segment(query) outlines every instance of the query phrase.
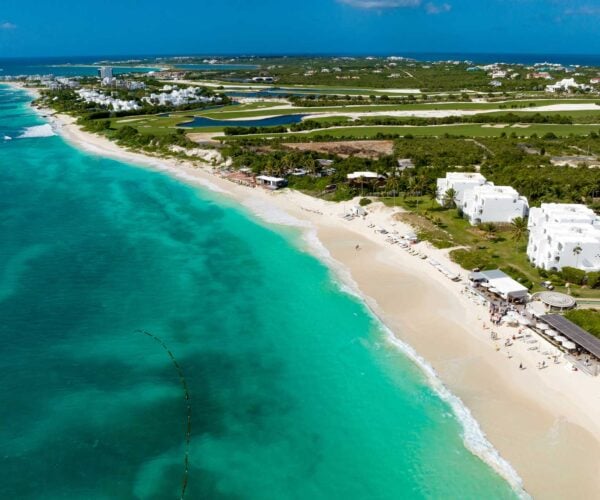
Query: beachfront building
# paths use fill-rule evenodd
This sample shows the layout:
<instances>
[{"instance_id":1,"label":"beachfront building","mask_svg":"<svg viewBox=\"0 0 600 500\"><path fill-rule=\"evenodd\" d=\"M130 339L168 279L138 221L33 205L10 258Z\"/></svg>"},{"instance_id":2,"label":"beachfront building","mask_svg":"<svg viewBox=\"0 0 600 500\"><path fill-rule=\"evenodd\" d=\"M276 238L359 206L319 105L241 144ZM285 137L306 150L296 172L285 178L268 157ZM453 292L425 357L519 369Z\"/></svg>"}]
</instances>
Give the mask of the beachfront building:
<instances>
[{"instance_id":1,"label":"beachfront building","mask_svg":"<svg viewBox=\"0 0 600 500\"><path fill-rule=\"evenodd\" d=\"M443 206L446 201L446 194L451 188L455 193L454 200L457 206L462 207L464 202L464 196L467 191L485 184L486 180L484 176L478 173L448 172L445 178L437 178L437 194L436 198L438 203Z\"/></svg>"},{"instance_id":2,"label":"beachfront building","mask_svg":"<svg viewBox=\"0 0 600 500\"><path fill-rule=\"evenodd\" d=\"M574 267L588 272L593 271L600 271L600 218L590 209L584 205L547 203L538 208L532 208L530 212L528 226L530 232L527 251L528 258L535 265L546 270L560 270L564 267Z\"/></svg>"},{"instance_id":3,"label":"beachfront building","mask_svg":"<svg viewBox=\"0 0 600 500\"><path fill-rule=\"evenodd\" d=\"M469 189L465 191L463 199L462 211L472 225L477 225L488 222L501 223L509 223L519 217L524 218L528 216L529 208L527 198L520 196L518 192L513 188L509 186L496 186L490 182L486 184Z\"/></svg>"},{"instance_id":4,"label":"beachfront building","mask_svg":"<svg viewBox=\"0 0 600 500\"><path fill-rule=\"evenodd\" d=\"M271 190L275 190L283 188L287 186L287 180L283 178L273 177L264 175L256 176L256 181L257 185L259 185Z\"/></svg>"},{"instance_id":5,"label":"beachfront building","mask_svg":"<svg viewBox=\"0 0 600 500\"><path fill-rule=\"evenodd\" d=\"M514 302L523 302L527 300L529 292L527 288L500 270L489 270L487 271L477 271L470 274L469 279L473 286L482 290L486 293L490 293L507 301Z\"/></svg>"}]
</instances>

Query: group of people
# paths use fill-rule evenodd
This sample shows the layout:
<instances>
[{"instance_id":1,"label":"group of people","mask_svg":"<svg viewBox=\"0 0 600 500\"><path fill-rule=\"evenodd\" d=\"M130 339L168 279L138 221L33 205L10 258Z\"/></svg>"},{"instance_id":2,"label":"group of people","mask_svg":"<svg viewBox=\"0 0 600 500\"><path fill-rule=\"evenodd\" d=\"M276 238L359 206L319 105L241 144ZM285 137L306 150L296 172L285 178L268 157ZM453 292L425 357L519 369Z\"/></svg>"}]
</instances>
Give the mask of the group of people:
<instances>
[{"instance_id":1,"label":"group of people","mask_svg":"<svg viewBox=\"0 0 600 500\"><path fill-rule=\"evenodd\" d=\"M490 317L490 322L494 325L499 325L502 319L508 311L508 307L507 306L494 303L490 303L489 309Z\"/></svg>"}]
</instances>

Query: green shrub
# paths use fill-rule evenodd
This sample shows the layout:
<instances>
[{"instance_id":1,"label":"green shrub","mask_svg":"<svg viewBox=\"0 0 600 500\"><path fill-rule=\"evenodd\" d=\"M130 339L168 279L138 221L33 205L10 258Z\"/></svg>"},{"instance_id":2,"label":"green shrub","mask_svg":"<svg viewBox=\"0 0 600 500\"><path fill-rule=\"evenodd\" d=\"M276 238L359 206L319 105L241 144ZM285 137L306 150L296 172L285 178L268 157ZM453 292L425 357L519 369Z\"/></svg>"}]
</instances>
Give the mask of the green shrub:
<instances>
[{"instance_id":1,"label":"green shrub","mask_svg":"<svg viewBox=\"0 0 600 500\"><path fill-rule=\"evenodd\" d=\"M561 272L562 278L567 282L578 285L583 285L585 277L585 272L581 270L575 268L569 267L564 267Z\"/></svg>"},{"instance_id":2,"label":"green shrub","mask_svg":"<svg viewBox=\"0 0 600 500\"><path fill-rule=\"evenodd\" d=\"M591 272L587 274L587 279L586 281L588 286L593 289L600 288L600 272Z\"/></svg>"},{"instance_id":3,"label":"green shrub","mask_svg":"<svg viewBox=\"0 0 600 500\"><path fill-rule=\"evenodd\" d=\"M568 319L593 335L600 338L600 311L592 309L583 309L581 310L575 310L567 312L564 316Z\"/></svg>"},{"instance_id":4,"label":"green shrub","mask_svg":"<svg viewBox=\"0 0 600 500\"><path fill-rule=\"evenodd\" d=\"M359 200L359 205L363 207L368 205L372 203L372 200L368 198L361 198L360 202Z\"/></svg>"}]
</instances>

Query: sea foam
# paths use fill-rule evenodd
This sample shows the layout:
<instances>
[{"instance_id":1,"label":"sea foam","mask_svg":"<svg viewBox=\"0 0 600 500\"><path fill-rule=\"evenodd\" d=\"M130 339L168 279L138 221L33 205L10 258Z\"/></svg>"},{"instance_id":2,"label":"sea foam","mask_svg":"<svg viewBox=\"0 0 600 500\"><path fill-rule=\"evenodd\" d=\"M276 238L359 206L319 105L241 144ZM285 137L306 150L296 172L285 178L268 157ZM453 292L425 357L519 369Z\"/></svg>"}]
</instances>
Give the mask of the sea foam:
<instances>
[{"instance_id":1,"label":"sea foam","mask_svg":"<svg viewBox=\"0 0 600 500\"><path fill-rule=\"evenodd\" d=\"M244 206L250 210L261 219L269 223L285 226L289 226L301 228L310 228L313 226L309 222L303 221L291 215L284 210L280 209L265 201L253 199L244 200Z\"/></svg>"},{"instance_id":2,"label":"sea foam","mask_svg":"<svg viewBox=\"0 0 600 500\"><path fill-rule=\"evenodd\" d=\"M462 437L467 448L496 471L501 477L505 479L515 492L522 499L531 499L530 495L524 490L523 481L509 462L504 459L488 440L485 434L470 411L460 398L452 393L443 383L432 366L423 358L408 344L397 338L388 327L381 323L381 328L387 333L388 341L397 348L417 365L425 375L429 384L440 398L448 404L462 427L463 431Z\"/></svg>"},{"instance_id":3,"label":"sea foam","mask_svg":"<svg viewBox=\"0 0 600 500\"><path fill-rule=\"evenodd\" d=\"M388 328L370 305L348 269L335 259L319 239L316 230L304 231L304 240L311 249L313 254L324 262L332 269L335 281L341 291L360 300L367 308L377 321L381 330L386 333L386 340L418 366L427 379L429 385L441 399L449 405L454 415L462 427L462 438L468 450L487 464L504 479L521 499L531 499L530 495L525 491L522 479L509 462L505 460L489 441L473 415L460 398L452 393L444 384L435 370L412 346L401 340Z\"/></svg>"},{"instance_id":4,"label":"sea foam","mask_svg":"<svg viewBox=\"0 0 600 500\"><path fill-rule=\"evenodd\" d=\"M18 138L35 138L48 137L56 135L51 125L49 124L27 127L24 131Z\"/></svg>"}]
</instances>

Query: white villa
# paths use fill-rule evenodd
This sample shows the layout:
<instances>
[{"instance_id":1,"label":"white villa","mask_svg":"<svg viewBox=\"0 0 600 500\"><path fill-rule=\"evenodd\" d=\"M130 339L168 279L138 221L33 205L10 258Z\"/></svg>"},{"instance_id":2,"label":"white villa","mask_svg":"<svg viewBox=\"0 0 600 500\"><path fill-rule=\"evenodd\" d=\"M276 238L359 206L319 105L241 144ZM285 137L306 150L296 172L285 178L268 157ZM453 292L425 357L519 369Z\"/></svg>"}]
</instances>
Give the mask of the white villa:
<instances>
[{"instance_id":1,"label":"white villa","mask_svg":"<svg viewBox=\"0 0 600 500\"><path fill-rule=\"evenodd\" d=\"M560 270L564 267L572 267L587 271L600 271L600 218L590 209L584 205L547 203L542 204L541 208L532 208L529 217L529 229L530 233L527 251L530 261L538 267L548 270Z\"/></svg>"},{"instance_id":2,"label":"white villa","mask_svg":"<svg viewBox=\"0 0 600 500\"><path fill-rule=\"evenodd\" d=\"M144 97L143 100L151 104L156 104L164 106L179 106L187 104L200 102L204 103L221 101L221 97L208 97L201 95L202 89L198 87L192 87L179 89L177 86L165 85L161 90L161 94L152 93L148 96Z\"/></svg>"},{"instance_id":3,"label":"white villa","mask_svg":"<svg viewBox=\"0 0 600 500\"><path fill-rule=\"evenodd\" d=\"M483 223L492 222L509 223L519 217L523 218L527 217L529 211L528 200L522 196L513 188L509 186L496 186L492 183L488 183L470 189L465 192L462 208L463 212L473 226Z\"/></svg>"},{"instance_id":4,"label":"white villa","mask_svg":"<svg viewBox=\"0 0 600 500\"><path fill-rule=\"evenodd\" d=\"M443 206L446 201L446 192L450 189L455 191L454 203L461 209L472 225L476 225L487 222L509 223L518 217L526 217L529 211L528 201L510 186L496 186L479 173L448 172L445 178L437 178L437 202Z\"/></svg>"},{"instance_id":5,"label":"white villa","mask_svg":"<svg viewBox=\"0 0 600 500\"><path fill-rule=\"evenodd\" d=\"M546 92L552 93L563 92L569 92L577 89L584 90L591 90L590 86L583 84L578 84L574 78L569 78L558 81L554 84L548 85L546 87Z\"/></svg>"},{"instance_id":6,"label":"white villa","mask_svg":"<svg viewBox=\"0 0 600 500\"><path fill-rule=\"evenodd\" d=\"M81 99L87 102L92 102L104 107L118 111L133 111L141 109L141 106L134 100L125 101L121 99L117 99L94 90L80 89L77 92Z\"/></svg>"},{"instance_id":7,"label":"white villa","mask_svg":"<svg viewBox=\"0 0 600 500\"><path fill-rule=\"evenodd\" d=\"M445 178L437 178L437 201L440 205L444 205L445 194L449 189L453 189L456 193L455 200L457 206L463 206L465 192L475 187L480 186L486 183L486 180L484 176L478 173L448 172Z\"/></svg>"}]
</instances>

